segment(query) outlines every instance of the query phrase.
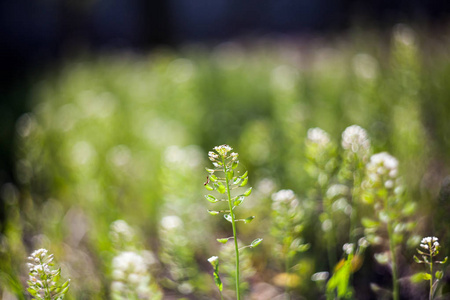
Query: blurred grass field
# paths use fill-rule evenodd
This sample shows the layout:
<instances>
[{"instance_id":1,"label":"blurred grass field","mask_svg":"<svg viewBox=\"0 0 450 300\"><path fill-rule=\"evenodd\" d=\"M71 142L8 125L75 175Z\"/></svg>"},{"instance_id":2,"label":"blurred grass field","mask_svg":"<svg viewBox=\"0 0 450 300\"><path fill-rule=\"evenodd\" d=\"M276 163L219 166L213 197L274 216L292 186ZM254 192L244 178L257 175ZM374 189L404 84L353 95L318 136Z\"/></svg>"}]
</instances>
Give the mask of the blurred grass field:
<instances>
[{"instance_id":1,"label":"blurred grass field","mask_svg":"<svg viewBox=\"0 0 450 300\"><path fill-rule=\"evenodd\" d=\"M207 152L216 145L229 144L240 154L241 163L249 172L254 192L244 208L258 216L250 226L238 228L243 240L257 235L266 238L270 221L271 194L280 189L292 189L301 201L308 198L315 181L306 173L305 141L307 129L317 126L327 131L336 143L340 143L340 134L348 126L356 123L368 131L375 152L387 151L398 158L409 201L417 203L415 235L439 235L445 255L450 247L448 211L450 207L450 71L449 36L438 40L399 24L388 38L376 33L354 33L333 41L314 40L310 42L260 40L254 43L229 42L212 47L192 45L179 50L160 49L144 55L125 53L85 57L67 61L62 67L43 74L33 91L32 110L17 120L17 134L14 143L16 159L16 184L4 184L1 195L6 205L6 218L0 234L0 289L4 299L27 299L23 287L27 277L25 261L31 250L43 247L50 250L62 266L64 276L72 279L68 299L106 299L110 297L111 265L115 253L109 227L115 220L125 220L136 232L135 248L151 250L156 257L151 272L167 299L209 299L217 297L206 259L222 250L214 238L230 231L223 221L208 215L203 184L206 178ZM318 299L322 291L310 281L312 274L327 269L326 249L316 220L304 229L305 241L311 244L314 250L300 254L292 286L299 299ZM276 275L283 274L275 262L276 258L268 237L261 247L248 252L245 265L250 299L258 299L257 293L264 282L277 291ZM376 299L369 289L371 281L390 287L369 251L359 277L354 282L357 299ZM400 251L404 277L410 276L413 248L406 245ZM170 234L160 222L167 216L178 216L183 225Z\"/></svg>"}]
</instances>

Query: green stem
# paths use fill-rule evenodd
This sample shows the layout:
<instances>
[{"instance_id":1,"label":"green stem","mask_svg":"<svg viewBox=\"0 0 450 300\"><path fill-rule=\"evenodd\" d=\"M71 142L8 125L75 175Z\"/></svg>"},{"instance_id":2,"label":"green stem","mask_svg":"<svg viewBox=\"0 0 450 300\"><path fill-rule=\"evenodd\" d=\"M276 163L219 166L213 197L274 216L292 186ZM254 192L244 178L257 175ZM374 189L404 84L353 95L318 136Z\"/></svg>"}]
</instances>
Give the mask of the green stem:
<instances>
[{"instance_id":1,"label":"green stem","mask_svg":"<svg viewBox=\"0 0 450 300\"><path fill-rule=\"evenodd\" d=\"M239 251L237 238L235 220L232 203L231 200L231 195L227 173L227 171L224 157L222 157L223 168L225 175L226 181L226 185L228 201L232 222L233 237L235 246L236 266L236 292L237 300L240 300L240 291L239 276L240 278L239 269Z\"/></svg>"},{"instance_id":2,"label":"green stem","mask_svg":"<svg viewBox=\"0 0 450 300\"><path fill-rule=\"evenodd\" d=\"M396 261L395 246L394 240L393 237L393 232L391 222L388 222L387 226L388 226L389 243L392 260L392 270L393 290L393 299L395 300L399 300L399 293L397 269Z\"/></svg>"},{"instance_id":3,"label":"green stem","mask_svg":"<svg viewBox=\"0 0 450 300\"><path fill-rule=\"evenodd\" d=\"M433 260L432 253L430 253L430 273L431 277L430 281L430 285L429 300L432 300L433 298L433 287L432 289L433 283L433 265L432 258Z\"/></svg>"},{"instance_id":4,"label":"green stem","mask_svg":"<svg viewBox=\"0 0 450 300\"><path fill-rule=\"evenodd\" d=\"M287 276L288 280L290 280L289 273L289 267L290 263L289 254L289 249L287 249L286 257L285 262L285 272ZM286 300L290 300L289 290L288 286L288 282L285 282L285 290Z\"/></svg>"}]
</instances>

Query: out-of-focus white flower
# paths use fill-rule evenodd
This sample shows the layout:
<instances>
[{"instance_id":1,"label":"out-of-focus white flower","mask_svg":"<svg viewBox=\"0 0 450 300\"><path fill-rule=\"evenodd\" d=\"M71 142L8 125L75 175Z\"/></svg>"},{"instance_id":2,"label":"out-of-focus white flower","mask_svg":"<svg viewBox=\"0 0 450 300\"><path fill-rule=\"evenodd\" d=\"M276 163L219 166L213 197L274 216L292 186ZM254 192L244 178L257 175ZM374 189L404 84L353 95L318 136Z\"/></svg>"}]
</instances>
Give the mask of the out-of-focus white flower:
<instances>
[{"instance_id":1,"label":"out-of-focus white flower","mask_svg":"<svg viewBox=\"0 0 450 300\"><path fill-rule=\"evenodd\" d=\"M344 196L348 194L349 190L349 189L346 185L340 184L334 184L329 187L326 193L326 196L329 198L334 198L338 196Z\"/></svg>"},{"instance_id":2,"label":"out-of-focus white flower","mask_svg":"<svg viewBox=\"0 0 450 300\"><path fill-rule=\"evenodd\" d=\"M366 248L371 244L363 237L359 239L358 242L358 246L362 248Z\"/></svg>"},{"instance_id":3,"label":"out-of-focus white flower","mask_svg":"<svg viewBox=\"0 0 450 300\"><path fill-rule=\"evenodd\" d=\"M218 256L213 256L209 258L208 261L215 269L218 263L218 258L219 260Z\"/></svg>"},{"instance_id":4,"label":"out-of-focus white flower","mask_svg":"<svg viewBox=\"0 0 450 300\"><path fill-rule=\"evenodd\" d=\"M126 299L131 294L137 294L139 299L151 299L152 295L152 291L150 285L150 275L147 268L148 266L145 259L138 253L131 251L125 251L119 253L112 261L112 266L113 270L112 274L113 280L111 284L111 290L115 299Z\"/></svg>"},{"instance_id":5,"label":"out-of-focus white flower","mask_svg":"<svg viewBox=\"0 0 450 300\"><path fill-rule=\"evenodd\" d=\"M161 225L164 229L168 230L172 230L173 229L178 228L183 225L183 223L181 219L177 216L164 216L161 221Z\"/></svg>"},{"instance_id":6,"label":"out-of-focus white flower","mask_svg":"<svg viewBox=\"0 0 450 300\"><path fill-rule=\"evenodd\" d=\"M315 273L311 276L311 280L314 281L324 281L328 279L329 275L329 273L327 272L318 272L316 273Z\"/></svg>"},{"instance_id":7,"label":"out-of-focus white flower","mask_svg":"<svg viewBox=\"0 0 450 300\"><path fill-rule=\"evenodd\" d=\"M379 183L385 186L386 188L391 189L395 187L395 180L398 174L398 160L386 152L383 152L372 155L369 162L366 167L368 176L370 180L374 183Z\"/></svg>"},{"instance_id":8,"label":"out-of-focus white flower","mask_svg":"<svg viewBox=\"0 0 450 300\"><path fill-rule=\"evenodd\" d=\"M321 129L316 127L317 128L310 128L307 133L307 137L308 141L309 141L316 144L320 146L325 146L330 143L330 138L328 133Z\"/></svg>"},{"instance_id":9,"label":"out-of-focus white flower","mask_svg":"<svg viewBox=\"0 0 450 300\"><path fill-rule=\"evenodd\" d=\"M284 189L272 194L272 198L273 202L272 205L272 209L278 211L283 206L289 206L290 208L294 208L298 206L299 203L293 191L289 189Z\"/></svg>"},{"instance_id":10,"label":"out-of-focus white flower","mask_svg":"<svg viewBox=\"0 0 450 300\"><path fill-rule=\"evenodd\" d=\"M357 125L353 125L346 128L342 134L342 145L343 149L351 151L358 154L363 155L367 154L370 149L370 141L367 134L366 130L361 127Z\"/></svg>"},{"instance_id":11,"label":"out-of-focus white flower","mask_svg":"<svg viewBox=\"0 0 450 300\"><path fill-rule=\"evenodd\" d=\"M347 243L343 245L343 251L348 255L352 254L354 250L354 244L352 243Z\"/></svg>"}]
</instances>

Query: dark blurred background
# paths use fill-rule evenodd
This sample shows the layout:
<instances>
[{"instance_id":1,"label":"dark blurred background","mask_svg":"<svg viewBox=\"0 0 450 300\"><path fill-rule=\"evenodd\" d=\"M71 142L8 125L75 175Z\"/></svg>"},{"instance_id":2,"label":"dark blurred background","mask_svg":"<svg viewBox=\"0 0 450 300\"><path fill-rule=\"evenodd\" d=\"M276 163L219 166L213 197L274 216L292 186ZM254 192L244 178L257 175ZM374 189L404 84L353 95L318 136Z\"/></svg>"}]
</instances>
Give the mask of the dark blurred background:
<instances>
[{"instance_id":1,"label":"dark blurred background","mask_svg":"<svg viewBox=\"0 0 450 300\"><path fill-rule=\"evenodd\" d=\"M251 0L247 1L225 0L152 0L83 0L79 1L55 0L16 0L0 2L0 28L1 36L0 59L1 68L0 107L0 182L10 181L12 177L12 145L15 119L28 109L29 88L49 66L53 66L66 57L83 53L124 50L141 52L160 46L175 47L186 43L201 42L213 43L235 38L286 35L292 35L302 38L343 32L356 26L388 30L397 23L419 24L425 28L441 28L447 23L450 11L450 1L440 0L423 1L417 0L385 0L373 1L337 0Z\"/></svg>"}]
</instances>

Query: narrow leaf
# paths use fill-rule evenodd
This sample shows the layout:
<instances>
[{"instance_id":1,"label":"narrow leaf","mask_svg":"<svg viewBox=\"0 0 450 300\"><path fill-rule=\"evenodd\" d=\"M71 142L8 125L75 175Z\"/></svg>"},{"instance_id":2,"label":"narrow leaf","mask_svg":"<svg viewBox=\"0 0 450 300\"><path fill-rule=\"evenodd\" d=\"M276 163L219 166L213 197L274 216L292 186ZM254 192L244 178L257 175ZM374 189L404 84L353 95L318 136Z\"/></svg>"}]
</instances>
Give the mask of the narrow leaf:
<instances>
[{"instance_id":1,"label":"narrow leaf","mask_svg":"<svg viewBox=\"0 0 450 300\"><path fill-rule=\"evenodd\" d=\"M217 199L213 196L209 194L210 195L205 195L205 197L209 202L214 203L218 202L219 200Z\"/></svg>"},{"instance_id":2,"label":"narrow leaf","mask_svg":"<svg viewBox=\"0 0 450 300\"><path fill-rule=\"evenodd\" d=\"M416 263L422 263L424 262L419 259L419 257L418 259L416 255L414 255L413 258Z\"/></svg>"},{"instance_id":3,"label":"narrow leaf","mask_svg":"<svg viewBox=\"0 0 450 300\"><path fill-rule=\"evenodd\" d=\"M245 224L246 223L249 223L255 219L255 216L251 216L244 219Z\"/></svg>"},{"instance_id":4,"label":"narrow leaf","mask_svg":"<svg viewBox=\"0 0 450 300\"><path fill-rule=\"evenodd\" d=\"M225 244L229 239L230 238L218 238L220 239L215 239L220 243Z\"/></svg>"},{"instance_id":5,"label":"narrow leaf","mask_svg":"<svg viewBox=\"0 0 450 300\"><path fill-rule=\"evenodd\" d=\"M251 186L243 195L245 196L249 196L251 194L252 190Z\"/></svg>"},{"instance_id":6,"label":"narrow leaf","mask_svg":"<svg viewBox=\"0 0 450 300\"><path fill-rule=\"evenodd\" d=\"M233 206L238 206L242 204L245 198L244 196L240 196L238 197L237 198L237 199L233 201Z\"/></svg>"},{"instance_id":7,"label":"narrow leaf","mask_svg":"<svg viewBox=\"0 0 450 300\"><path fill-rule=\"evenodd\" d=\"M240 185L242 187L246 185L248 181L248 177L246 177L246 179L245 177Z\"/></svg>"},{"instance_id":8,"label":"narrow leaf","mask_svg":"<svg viewBox=\"0 0 450 300\"><path fill-rule=\"evenodd\" d=\"M252 242L250 246L253 247L255 247L259 245L263 240L262 238L258 238L253 241Z\"/></svg>"}]
</instances>

